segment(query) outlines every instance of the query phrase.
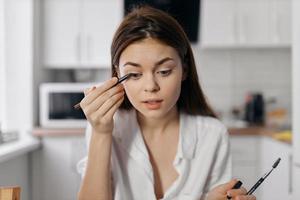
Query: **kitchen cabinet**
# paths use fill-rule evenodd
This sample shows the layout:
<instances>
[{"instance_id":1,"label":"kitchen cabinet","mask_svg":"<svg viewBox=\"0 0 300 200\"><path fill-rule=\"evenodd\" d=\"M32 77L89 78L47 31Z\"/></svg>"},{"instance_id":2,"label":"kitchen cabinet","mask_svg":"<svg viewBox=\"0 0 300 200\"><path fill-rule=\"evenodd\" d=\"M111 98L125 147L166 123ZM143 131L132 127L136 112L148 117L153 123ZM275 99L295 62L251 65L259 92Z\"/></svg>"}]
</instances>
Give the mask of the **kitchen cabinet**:
<instances>
[{"instance_id":1,"label":"kitchen cabinet","mask_svg":"<svg viewBox=\"0 0 300 200\"><path fill-rule=\"evenodd\" d=\"M285 45L290 45L291 41L292 31L292 27L291 23L292 19L291 12L292 12L291 5L291 0L270 0L271 2L270 9L274 12L271 12L271 20L270 18L271 24L271 33L274 33L270 39L275 43L277 43Z\"/></svg>"},{"instance_id":2,"label":"kitchen cabinet","mask_svg":"<svg viewBox=\"0 0 300 200\"><path fill-rule=\"evenodd\" d=\"M77 199L79 188L81 182L81 178L76 169L77 162L85 156L86 156L86 149L85 142L83 134L82 136L43 136L42 141L43 146L40 150L36 151L32 154L32 168L31 166L32 172L31 171L32 179L32 200L55 200L53 199L62 200L72 200Z\"/></svg>"},{"instance_id":3,"label":"kitchen cabinet","mask_svg":"<svg viewBox=\"0 0 300 200\"><path fill-rule=\"evenodd\" d=\"M211 45L232 45L236 43L236 28L235 30L236 17L235 0L204 0L202 3L201 28L202 32L201 33L201 40L202 46Z\"/></svg>"},{"instance_id":4,"label":"kitchen cabinet","mask_svg":"<svg viewBox=\"0 0 300 200\"><path fill-rule=\"evenodd\" d=\"M269 25L268 16L270 11L268 7L269 0L236 0L237 6L236 5L237 11L237 24L236 22L237 28L237 43L241 44L262 45L270 43L269 38Z\"/></svg>"},{"instance_id":5,"label":"kitchen cabinet","mask_svg":"<svg viewBox=\"0 0 300 200\"><path fill-rule=\"evenodd\" d=\"M202 32L201 37L201 47L206 48L246 47L287 47L290 45L291 25L291 18L290 13L291 9L290 0L204 0L202 6L202 15L201 28Z\"/></svg>"},{"instance_id":6,"label":"kitchen cabinet","mask_svg":"<svg viewBox=\"0 0 300 200\"><path fill-rule=\"evenodd\" d=\"M123 9L121 1L115 0L110 1L94 0L44 0L42 7L43 17L42 38L43 59L45 67L52 68L108 68L110 65L110 45L115 31L122 18L123 13Z\"/></svg>"},{"instance_id":7,"label":"kitchen cabinet","mask_svg":"<svg viewBox=\"0 0 300 200\"><path fill-rule=\"evenodd\" d=\"M13 186L17 185L21 187L21 196L22 200L31 200L30 197L30 174L28 174L29 166L28 155L26 154L24 155L18 156L12 159L8 160L4 162L0 162L0 185L3 186ZM5 199L0 196L0 200Z\"/></svg>"},{"instance_id":8,"label":"kitchen cabinet","mask_svg":"<svg viewBox=\"0 0 300 200\"><path fill-rule=\"evenodd\" d=\"M280 157L282 161L272 173L254 193L257 199L266 200L281 200L283 199L288 200L292 199L291 195L293 190L292 185L293 178L292 163L292 150L291 145L284 142L278 141L268 137L256 135L253 133L255 135L230 135L230 142L233 165L233 177L237 178L243 182L243 186L248 190L256 183L258 179L271 169L275 161Z\"/></svg>"},{"instance_id":9,"label":"kitchen cabinet","mask_svg":"<svg viewBox=\"0 0 300 200\"><path fill-rule=\"evenodd\" d=\"M249 189L257 179L258 178L259 166L260 143L260 138L261 137L253 135L255 136L236 135L238 136L231 136L230 139L231 152L232 158L233 168L232 173L233 171L233 177L238 179L242 181L243 182L243 186L247 189Z\"/></svg>"},{"instance_id":10,"label":"kitchen cabinet","mask_svg":"<svg viewBox=\"0 0 300 200\"><path fill-rule=\"evenodd\" d=\"M292 200L292 175L293 177L292 170L292 146L289 144L271 139L267 137L263 137L261 143L261 157L260 163L261 165L259 173L260 174L258 178L262 176L271 169L274 162L279 158L280 156L281 160L279 164L270 175L257 190L261 191L260 192L260 199L265 200L283 200L281 199L288 200Z\"/></svg>"}]
</instances>

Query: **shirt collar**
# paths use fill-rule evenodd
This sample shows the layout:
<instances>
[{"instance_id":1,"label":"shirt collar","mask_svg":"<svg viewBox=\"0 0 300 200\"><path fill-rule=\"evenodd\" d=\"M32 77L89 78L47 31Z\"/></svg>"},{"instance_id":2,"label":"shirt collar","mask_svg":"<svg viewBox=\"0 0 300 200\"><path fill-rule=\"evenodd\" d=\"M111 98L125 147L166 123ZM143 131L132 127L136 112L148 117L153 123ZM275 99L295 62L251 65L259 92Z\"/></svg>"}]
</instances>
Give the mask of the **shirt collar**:
<instances>
[{"instance_id":1,"label":"shirt collar","mask_svg":"<svg viewBox=\"0 0 300 200\"><path fill-rule=\"evenodd\" d=\"M180 120L179 143L177 152L177 156L180 158L190 159L194 158L197 141L198 140L197 133L197 124L196 117L187 114L182 112L180 112Z\"/></svg>"},{"instance_id":2,"label":"shirt collar","mask_svg":"<svg viewBox=\"0 0 300 200\"><path fill-rule=\"evenodd\" d=\"M131 152L135 150L140 150L148 159L148 154L143 140L137 120L136 115L136 111L137 110L133 109L129 111L118 111L118 118L116 121L115 127L117 127L117 137L121 139L123 146ZM180 112L180 121L179 140L177 152L177 156L180 158L191 159L194 157L197 143L198 139L197 135L197 131L199 131L197 127L197 116L192 116L183 112Z\"/></svg>"},{"instance_id":3,"label":"shirt collar","mask_svg":"<svg viewBox=\"0 0 300 200\"><path fill-rule=\"evenodd\" d=\"M133 160L140 166L144 169L150 180L153 182L154 180L151 162L150 161L148 152L141 133L140 128L137 121L136 115L136 111L134 109L130 111L119 112L115 120L115 125L114 134L117 140L128 153ZM197 133L198 130L197 125L197 117L193 116L180 112L180 123L179 138L176 157L173 163L175 165L177 165L181 159L193 159L195 155L195 151L198 140Z\"/></svg>"},{"instance_id":4,"label":"shirt collar","mask_svg":"<svg viewBox=\"0 0 300 200\"><path fill-rule=\"evenodd\" d=\"M131 157L134 160L144 169L152 182L154 181L153 175L152 168L147 150L141 134L140 128L137 121L135 108L131 110L129 111L118 111L116 116L115 117L115 127L113 135L114 134L117 140L128 153Z\"/></svg>"}]
</instances>

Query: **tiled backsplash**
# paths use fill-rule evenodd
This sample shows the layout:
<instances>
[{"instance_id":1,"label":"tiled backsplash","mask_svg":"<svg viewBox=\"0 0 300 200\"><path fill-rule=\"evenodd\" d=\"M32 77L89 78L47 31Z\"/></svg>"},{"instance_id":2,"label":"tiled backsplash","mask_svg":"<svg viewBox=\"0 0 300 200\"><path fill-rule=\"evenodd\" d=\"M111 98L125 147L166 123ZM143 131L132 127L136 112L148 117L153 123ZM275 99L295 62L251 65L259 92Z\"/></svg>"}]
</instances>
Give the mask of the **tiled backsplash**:
<instances>
[{"instance_id":1,"label":"tiled backsplash","mask_svg":"<svg viewBox=\"0 0 300 200\"><path fill-rule=\"evenodd\" d=\"M196 62L198 63L198 70L200 81L209 101L216 110L221 112L224 117L228 117L233 106L242 106L244 103L246 94L251 91L256 92L262 92L265 98L268 99L272 97L276 98L277 103L274 106L287 109L289 117L290 116L291 104L291 53L290 49L273 49L232 49L194 50Z\"/></svg>"}]
</instances>

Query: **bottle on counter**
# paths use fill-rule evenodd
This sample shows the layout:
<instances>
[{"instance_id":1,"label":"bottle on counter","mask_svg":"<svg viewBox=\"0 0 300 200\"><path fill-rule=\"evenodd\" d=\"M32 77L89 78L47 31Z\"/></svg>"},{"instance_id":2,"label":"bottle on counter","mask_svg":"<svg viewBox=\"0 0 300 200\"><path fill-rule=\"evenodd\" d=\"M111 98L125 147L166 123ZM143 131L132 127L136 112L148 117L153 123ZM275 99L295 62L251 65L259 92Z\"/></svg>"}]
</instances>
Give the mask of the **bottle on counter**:
<instances>
[{"instance_id":1,"label":"bottle on counter","mask_svg":"<svg viewBox=\"0 0 300 200\"><path fill-rule=\"evenodd\" d=\"M245 114L244 119L251 125L264 125L265 121L265 106L264 99L262 93L250 93L246 95L245 110Z\"/></svg>"}]
</instances>

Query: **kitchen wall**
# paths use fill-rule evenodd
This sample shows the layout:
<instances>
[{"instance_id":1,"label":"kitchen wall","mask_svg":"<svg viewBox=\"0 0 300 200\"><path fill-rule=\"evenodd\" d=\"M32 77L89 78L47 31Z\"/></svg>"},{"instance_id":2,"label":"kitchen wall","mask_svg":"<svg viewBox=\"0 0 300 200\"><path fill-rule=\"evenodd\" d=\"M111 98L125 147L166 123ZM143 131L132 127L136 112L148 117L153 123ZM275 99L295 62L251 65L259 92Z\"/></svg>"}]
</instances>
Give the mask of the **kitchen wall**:
<instances>
[{"instance_id":1,"label":"kitchen wall","mask_svg":"<svg viewBox=\"0 0 300 200\"><path fill-rule=\"evenodd\" d=\"M32 89L32 82L33 78L32 73L32 67L33 63L32 58L33 57L32 53L33 23L32 25L33 1L31 0L10 0L4 2L5 10L4 14L5 20L4 28L5 32L5 63L4 61L5 71L4 78L5 93L0 95L5 99L3 100L6 111L4 114L5 124L5 128L12 130L30 130L32 127L32 107L33 109L32 100L33 96Z\"/></svg>"},{"instance_id":2,"label":"kitchen wall","mask_svg":"<svg viewBox=\"0 0 300 200\"><path fill-rule=\"evenodd\" d=\"M0 0L0 44L3 44L1 45L0 46L0 95L0 123L3 123L4 115L4 100L2 95L4 92L5 88L4 81L5 83L4 77L5 79L4 72L5 74L4 67L5 62L4 59L4 45L3 45L5 41L4 38L4 0ZM1 131L1 126L0 129Z\"/></svg>"},{"instance_id":3,"label":"kitchen wall","mask_svg":"<svg viewBox=\"0 0 300 200\"><path fill-rule=\"evenodd\" d=\"M225 118L230 117L230 112L233 106L242 106L244 103L246 94L251 91L256 92L263 92L265 99L276 98L276 104L266 107L268 108L275 107L287 109L290 117L291 105L291 52L289 48L273 48L251 49L247 48L233 49L205 49L195 48L194 52L198 65L198 70L200 81L209 101L216 110L222 113Z\"/></svg>"}]
</instances>

